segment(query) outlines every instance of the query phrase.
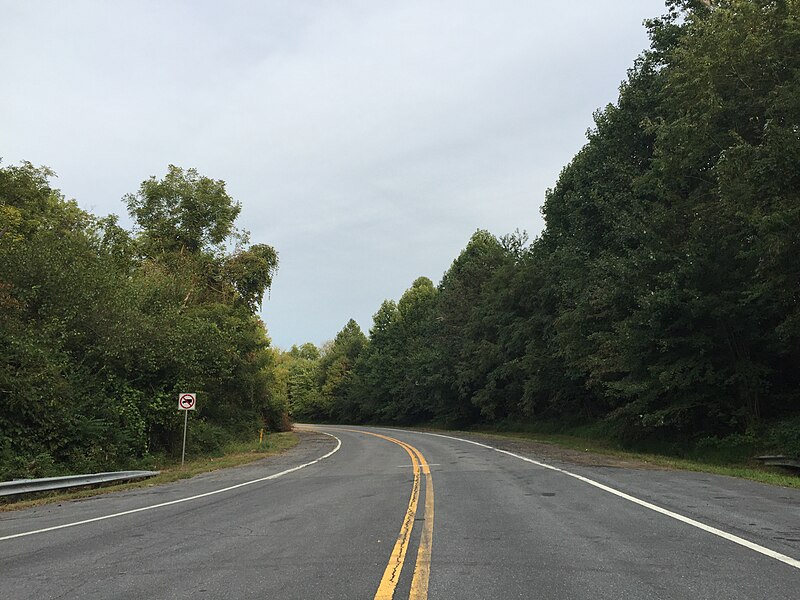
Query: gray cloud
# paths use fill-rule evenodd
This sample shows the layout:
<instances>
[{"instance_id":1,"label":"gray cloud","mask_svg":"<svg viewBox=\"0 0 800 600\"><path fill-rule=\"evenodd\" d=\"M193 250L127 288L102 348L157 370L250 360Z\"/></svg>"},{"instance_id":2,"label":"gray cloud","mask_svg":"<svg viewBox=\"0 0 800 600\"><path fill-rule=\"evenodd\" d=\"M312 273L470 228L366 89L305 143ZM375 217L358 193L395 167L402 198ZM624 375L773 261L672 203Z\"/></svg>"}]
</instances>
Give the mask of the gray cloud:
<instances>
[{"instance_id":1,"label":"gray cloud","mask_svg":"<svg viewBox=\"0 0 800 600\"><path fill-rule=\"evenodd\" d=\"M162 175L169 163L198 168L203 174L227 180L231 194L243 203L242 223L256 241L274 244L281 256L281 269L262 312L277 345L329 339L352 315L366 328L383 298L398 297L417 275L438 279L478 227L502 234L521 227L536 235L543 225L538 211L546 189L583 143L593 110L616 99L616 89L636 55L647 45L642 19L662 13L662 0L576 0L571 2L463 1L443 2L171 2L2 2L0 52L6 57L0 106L1 154L6 164L24 159L56 169L63 192L96 213L124 212L119 199L151 174Z\"/></svg>"}]
</instances>

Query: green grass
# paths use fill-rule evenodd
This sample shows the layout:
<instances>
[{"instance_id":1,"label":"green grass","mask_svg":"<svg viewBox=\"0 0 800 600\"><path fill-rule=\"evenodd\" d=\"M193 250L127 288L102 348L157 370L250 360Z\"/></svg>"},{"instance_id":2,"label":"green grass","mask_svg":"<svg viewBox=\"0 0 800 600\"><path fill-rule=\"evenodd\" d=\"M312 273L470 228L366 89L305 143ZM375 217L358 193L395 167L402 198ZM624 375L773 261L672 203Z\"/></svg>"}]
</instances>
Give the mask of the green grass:
<instances>
[{"instance_id":1,"label":"green grass","mask_svg":"<svg viewBox=\"0 0 800 600\"><path fill-rule=\"evenodd\" d=\"M234 442L227 444L217 456L205 456L188 459L182 468L179 461L158 458L147 461L142 468L162 470L158 476L139 481L81 490L48 493L47 495L0 504L0 512L89 497L116 491L153 486L189 478L202 473L244 464L283 452L295 446L300 441L294 432L268 434L264 443L259 445L258 440L246 442Z\"/></svg>"},{"instance_id":2,"label":"green grass","mask_svg":"<svg viewBox=\"0 0 800 600\"><path fill-rule=\"evenodd\" d=\"M550 444L569 449L643 462L655 467L710 473L748 479L772 485L793 488L800 488L800 477L788 473L777 468L769 467L736 458L726 458L715 452L709 459L697 458L683 458L658 453L644 452L621 448L618 442L604 437L594 437L590 435L591 429L577 428L581 435L573 433L555 433L524 431L512 431L494 428L479 428L471 431L486 434L495 437L511 439L521 439Z\"/></svg>"}]
</instances>

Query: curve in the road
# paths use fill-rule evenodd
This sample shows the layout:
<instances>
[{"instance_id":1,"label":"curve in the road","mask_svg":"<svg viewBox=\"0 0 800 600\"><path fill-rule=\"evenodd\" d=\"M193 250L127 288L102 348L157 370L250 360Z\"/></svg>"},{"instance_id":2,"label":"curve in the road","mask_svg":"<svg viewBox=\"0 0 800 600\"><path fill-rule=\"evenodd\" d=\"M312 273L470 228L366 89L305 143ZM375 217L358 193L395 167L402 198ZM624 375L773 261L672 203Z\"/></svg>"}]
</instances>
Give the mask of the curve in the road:
<instances>
[{"instance_id":1,"label":"curve in the road","mask_svg":"<svg viewBox=\"0 0 800 600\"><path fill-rule=\"evenodd\" d=\"M320 431L318 432L335 439L337 443L334 449L316 459L271 475L244 482L223 488L187 497L101 516L63 524L4 536L0 537L0 542L7 540L29 536L115 518L187 502L230 491L265 481L272 480L315 464L335 454L341 448L341 440L334 435Z\"/></svg>"},{"instance_id":2,"label":"curve in the road","mask_svg":"<svg viewBox=\"0 0 800 600\"><path fill-rule=\"evenodd\" d=\"M413 474L413 484L408 506L399 534L375 596L374 600L391 600L397 587L405 560L418 507L421 480L420 473L425 474L425 496L423 524L409 596L409 600L426 600L427 596L429 580L434 518L434 493L432 477L428 462L417 448L401 440L369 431L344 429L344 431L377 437L401 446L408 454L411 459Z\"/></svg>"},{"instance_id":3,"label":"curve in the road","mask_svg":"<svg viewBox=\"0 0 800 600\"><path fill-rule=\"evenodd\" d=\"M606 485L581 475L526 457L496 447L471 440L437 433L416 431L415 433L455 440L492 450L552 471L558 472L648 509L661 514L742 546L800 570L800 560L791 557L746 539L727 532L651 503Z\"/></svg>"}]
</instances>

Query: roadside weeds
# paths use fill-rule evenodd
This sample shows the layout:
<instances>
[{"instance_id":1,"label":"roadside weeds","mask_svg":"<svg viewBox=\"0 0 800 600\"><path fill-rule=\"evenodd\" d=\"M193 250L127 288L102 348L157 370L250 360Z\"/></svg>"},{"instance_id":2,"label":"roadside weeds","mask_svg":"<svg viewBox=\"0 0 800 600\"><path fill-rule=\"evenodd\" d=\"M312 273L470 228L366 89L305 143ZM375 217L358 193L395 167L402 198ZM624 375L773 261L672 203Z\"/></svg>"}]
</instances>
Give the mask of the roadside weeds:
<instances>
[{"instance_id":1,"label":"roadside weeds","mask_svg":"<svg viewBox=\"0 0 800 600\"><path fill-rule=\"evenodd\" d=\"M512 449L532 452L541 457L543 461L553 460L588 466L645 469L679 470L701 472L747 479L770 485L791 488L800 488L800 476L793 475L775 467L769 467L758 464L718 464L663 455L638 452L616 448L607 440L587 438L562 434L499 431L491 429L479 429L463 431L422 428L416 429L455 435L477 435L486 438L521 444Z\"/></svg>"},{"instance_id":2,"label":"roadside weeds","mask_svg":"<svg viewBox=\"0 0 800 600\"><path fill-rule=\"evenodd\" d=\"M86 498L108 493L132 489L150 487L193 477L199 474L242 465L285 452L298 444L299 439L295 432L269 433L265 443L259 445L258 441L250 442L236 442L225 446L222 456L204 456L187 460L182 469L178 461L154 468L163 471L157 476L139 481L71 491L49 493L38 497L0 503L0 512L6 512L61 502Z\"/></svg>"}]
</instances>

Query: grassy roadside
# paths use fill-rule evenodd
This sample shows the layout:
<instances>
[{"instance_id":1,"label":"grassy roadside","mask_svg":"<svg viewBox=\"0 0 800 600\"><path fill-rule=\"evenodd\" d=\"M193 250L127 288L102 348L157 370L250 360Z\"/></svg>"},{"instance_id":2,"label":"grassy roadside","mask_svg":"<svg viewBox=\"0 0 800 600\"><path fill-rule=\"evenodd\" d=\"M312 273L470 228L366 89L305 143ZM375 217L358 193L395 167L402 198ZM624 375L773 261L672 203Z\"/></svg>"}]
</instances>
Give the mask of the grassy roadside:
<instances>
[{"instance_id":1,"label":"grassy roadside","mask_svg":"<svg viewBox=\"0 0 800 600\"><path fill-rule=\"evenodd\" d=\"M666 455L620 449L615 442L605 439L565 434L509 431L487 428L480 428L463 433L479 433L492 437L504 439L527 440L539 443L549 444L576 451L586 452L646 463L650 466L661 468L702 472L748 479L772 485L793 488L800 488L800 477L779 469L749 462L732 461L720 463L694 459L679 458Z\"/></svg>"},{"instance_id":2,"label":"grassy roadside","mask_svg":"<svg viewBox=\"0 0 800 600\"><path fill-rule=\"evenodd\" d=\"M117 491L154 486L192 477L202 473L244 464L283 452L295 446L300 440L294 432L269 434L261 446L257 440L250 442L236 442L226 445L220 456L204 456L187 460L182 469L179 462L172 462L154 466L154 470L162 470L159 475L148 479L134 482L118 484L95 488L51 493L43 496L4 503L0 503L0 512L16 510L36 506L84 498Z\"/></svg>"}]
</instances>

